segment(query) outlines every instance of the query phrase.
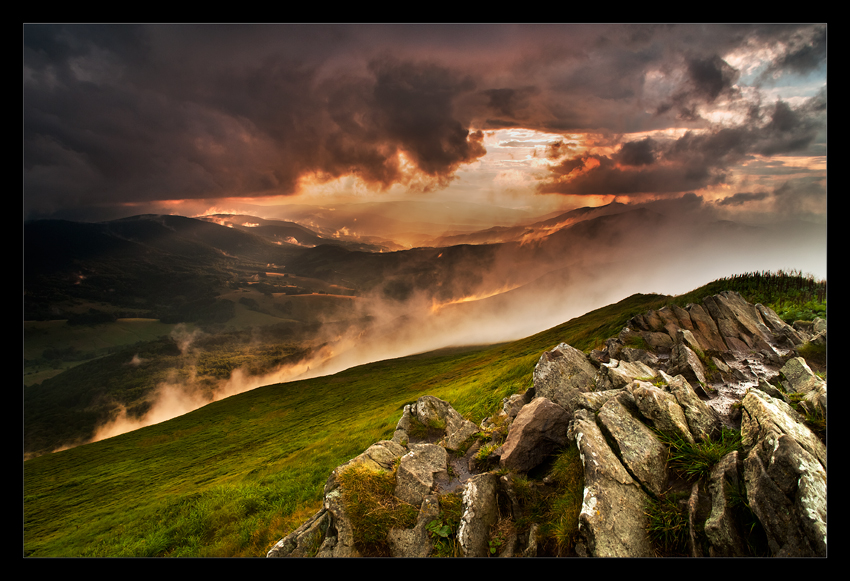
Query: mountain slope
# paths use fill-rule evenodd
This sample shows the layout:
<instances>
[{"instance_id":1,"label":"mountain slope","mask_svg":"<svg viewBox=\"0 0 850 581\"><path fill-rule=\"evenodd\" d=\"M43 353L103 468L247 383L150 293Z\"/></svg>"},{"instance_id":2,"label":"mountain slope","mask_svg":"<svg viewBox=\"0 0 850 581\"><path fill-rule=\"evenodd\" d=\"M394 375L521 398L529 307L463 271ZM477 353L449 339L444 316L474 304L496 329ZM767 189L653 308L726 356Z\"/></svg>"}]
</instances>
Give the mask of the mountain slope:
<instances>
[{"instance_id":1,"label":"mountain slope","mask_svg":"<svg viewBox=\"0 0 850 581\"><path fill-rule=\"evenodd\" d=\"M617 332L633 315L668 304L673 298L654 295L635 295L525 339L491 347L454 349L367 364L330 376L262 387L214 403L175 419L92 444L24 462L24 546L26 556L237 556L260 556L319 507L322 488L330 470L392 433L403 405L427 393L445 400L476 423L496 410L503 398L529 388L532 371L542 352L563 341L586 351ZM717 283L676 298L676 302L690 302L718 290Z\"/></svg>"},{"instance_id":2,"label":"mountain slope","mask_svg":"<svg viewBox=\"0 0 850 581\"><path fill-rule=\"evenodd\" d=\"M504 397L527 388L532 369L541 351L564 339L591 346L595 332L622 324L629 315L658 304L659 297L638 295L527 339L484 349L469 348L369 364L327 377L267 386L222 400L175 419L92 444L25 461L25 556L192 555L196 556L261 555L306 512L315 508L329 470L391 433L403 405L427 393L452 401L457 409L477 421L492 412Z\"/></svg>"}]
</instances>

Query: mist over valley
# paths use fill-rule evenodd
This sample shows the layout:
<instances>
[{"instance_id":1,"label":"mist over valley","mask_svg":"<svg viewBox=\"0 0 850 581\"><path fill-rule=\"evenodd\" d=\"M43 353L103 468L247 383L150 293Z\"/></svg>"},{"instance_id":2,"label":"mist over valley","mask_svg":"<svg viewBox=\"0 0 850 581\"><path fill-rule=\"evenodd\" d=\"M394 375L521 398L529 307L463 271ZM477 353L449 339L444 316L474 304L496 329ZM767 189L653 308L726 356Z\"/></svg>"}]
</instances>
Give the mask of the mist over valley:
<instances>
[{"instance_id":1,"label":"mist over valley","mask_svg":"<svg viewBox=\"0 0 850 581\"><path fill-rule=\"evenodd\" d=\"M731 273L763 269L794 269L825 276L825 239L819 227L801 222L771 226L751 226L718 219L694 196L671 209L669 204L619 204L575 210L559 216L518 225L432 238L434 242L463 238L492 240L497 232L497 242L390 250L387 246L325 235L293 222L240 215L193 217L146 215L100 223L37 221L25 224L25 321L67 319L65 328L88 329L88 335L35 334L25 325L25 378L33 376L25 391L25 454L41 453L122 433L185 413L209 402L267 384L334 373L361 364L445 348L492 344L529 336L591 310L638 293L677 294ZM167 336L131 345L118 341L104 349L108 328L136 319L171 327ZM55 422L57 414L78 417L74 422ZM106 374L93 385L86 385L93 373Z\"/></svg>"}]
</instances>

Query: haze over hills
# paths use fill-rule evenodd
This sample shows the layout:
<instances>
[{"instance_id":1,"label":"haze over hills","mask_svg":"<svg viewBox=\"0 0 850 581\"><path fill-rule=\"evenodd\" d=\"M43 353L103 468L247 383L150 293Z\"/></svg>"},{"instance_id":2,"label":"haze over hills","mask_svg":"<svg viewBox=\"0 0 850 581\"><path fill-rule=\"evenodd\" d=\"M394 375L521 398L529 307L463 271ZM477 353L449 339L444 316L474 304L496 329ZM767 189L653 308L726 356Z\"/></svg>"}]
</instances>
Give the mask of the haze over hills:
<instances>
[{"instance_id":1,"label":"haze over hills","mask_svg":"<svg viewBox=\"0 0 850 581\"><path fill-rule=\"evenodd\" d=\"M676 294L732 272L794 268L820 276L825 276L825 234L819 226L798 222L777 227L744 225L718 220L700 208L699 200L684 200L697 211L666 213L662 204L612 204L599 208L586 208L505 230L499 243L429 246L396 251L360 242L328 238L301 225L251 216L209 216L199 219L176 216L146 215L95 224L37 220L25 224L25 319L68 319L72 323L96 325L124 317L146 317L170 324L194 324L206 337L231 335L231 360L225 367L168 383L173 393L196 393L202 378L204 398L193 397L193 406L263 384L331 373L359 364L452 346L498 343L524 337L639 291ZM113 421L130 408L137 410L125 428L141 425L146 414L160 405L150 398L163 378L151 379L137 398L102 406L97 422ZM297 360L273 358L277 366L253 362L249 345L281 345L286 358L298 352ZM62 373L39 389L62 389ZM255 328L251 337L231 334ZM249 375L236 373L244 366L253 370ZM494 232L486 228L479 240ZM263 335L259 329L276 329Z\"/></svg>"}]
</instances>

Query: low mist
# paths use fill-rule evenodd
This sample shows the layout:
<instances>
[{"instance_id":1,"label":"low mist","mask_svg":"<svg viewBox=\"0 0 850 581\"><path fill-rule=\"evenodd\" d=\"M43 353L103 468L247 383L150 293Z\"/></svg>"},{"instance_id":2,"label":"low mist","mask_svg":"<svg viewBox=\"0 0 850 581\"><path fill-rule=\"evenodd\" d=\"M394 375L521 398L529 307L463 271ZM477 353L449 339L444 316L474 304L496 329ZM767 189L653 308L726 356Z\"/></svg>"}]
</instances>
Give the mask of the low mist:
<instances>
[{"instance_id":1,"label":"low mist","mask_svg":"<svg viewBox=\"0 0 850 581\"><path fill-rule=\"evenodd\" d=\"M201 390L192 382L167 382L157 387L150 410L142 418L132 419L122 410L111 422L98 428L93 442L185 414L203 405L265 385L327 375L358 365L450 347L501 343L526 337L637 293L682 294L721 277L753 271L795 269L822 279L826 277L826 228L800 222L754 227L716 220L707 212L670 215L644 210L599 218L539 240L503 244L482 264L471 261L451 266L476 275L455 288L440 278L440 254L431 260L440 284L416 283L403 299L394 298L382 285L353 302L347 320L369 320L368 325L351 327L346 332L322 333L316 339L325 346L308 359L261 376L252 376L239 369L212 389ZM182 351L190 348L194 336L178 330L175 337ZM388 273L398 280L402 271ZM469 280L478 281L471 290Z\"/></svg>"}]
</instances>

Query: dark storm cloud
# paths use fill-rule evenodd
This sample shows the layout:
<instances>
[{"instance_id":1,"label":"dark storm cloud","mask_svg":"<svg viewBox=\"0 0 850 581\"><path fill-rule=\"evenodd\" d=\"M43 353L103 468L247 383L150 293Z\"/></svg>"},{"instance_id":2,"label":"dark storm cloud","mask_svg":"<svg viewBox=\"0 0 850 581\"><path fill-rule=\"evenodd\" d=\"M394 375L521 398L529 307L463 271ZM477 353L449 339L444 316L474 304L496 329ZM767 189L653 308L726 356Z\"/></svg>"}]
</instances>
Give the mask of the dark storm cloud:
<instances>
[{"instance_id":1,"label":"dark storm cloud","mask_svg":"<svg viewBox=\"0 0 850 581\"><path fill-rule=\"evenodd\" d=\"M680 119L691 121L698 120L697 107L701 104L712 104L722 95L734 92L734 84L740 73L716 54L706 58L690 57L685 59L685 66L687 82L667 101L660 103L656 108L656 114L661 115L675 107L678 111L678 115Z\"/></svg>"},{"instance_id":2,"label":"dark storm cloud","mask_svg":"<svg viewBox=\"0 0 850 581\"><path fill-rule=\"evenodd\" d=\"M764 72L761 76L762 80L770 80L772 76L778 73L787 72L799 74L806 74L826 65L826 28L821 25L810 30L806 30L793 34L786 45L783 52Z\"/></svg>"},{"instance_id":3,"label":"dark storm cloud","mask_svg":"<svg viewBox=\"0 0 850 581\"><path fill-rule=\"evenodd\" d=\"M774 203L774 210L781 215L795 217L807 214L824 214L826 201L824 194L825 190L825 177L806 177L787 180L773 191Z\"/></svg>"},{"instance_id":4,"label":"dark storm cloud","mask_svg":"<svg viewBox=\"0 0 850 581\"><path fill-rule=\"evenodd\" d=\"M354 174L383 188L403 180L398 154L403 153L415 169L437 185L446 185L459 165L483 156L482 133L469 130L469 119L457 117L453 101L476 88L470 76L428 63L374 57L365 71L319 79L319 65L272 53L252 63L239 62L237 67L211 61L196 69L197 56L189 53L184 69L178 53L162 61L144 47L154 40L145 36L152 31L128 27L124 36L118 28L34 27L25 31L25 165L28 202L66 203L294 193L299 178L312 172L326 178Z\"/></svg>"},{"instance_id":5,"label":"dark storm cloud","mask_svg":"<svg viewBox=\"0 0 850 581\"><path fill-rule=\"evenodd\" d=\"M47 213L65 205L295 193L302 178L330 179L353 174L379 189L412 180L421 188L446 186L461 166L485 155L482 130L516 127L566 134L592 132L618 144L623 134L679 127L705 129L704 108L740 99L736 84L741 74L723 58L739 47L784 46L768 70L797 73L815 70L825 62L824 26L670 25L491 25L91 26L24 26L24 128L25 210ZM676 144L648 140L627 142L609 159L596 155L597 167L574 173L590 159L566 161L554 169L544 191L585 192L604 186L619 192L652 187L681 192L721 181L730 166L750 154L772 155L813 150L825 143L825 91L805 106L751 104L751 120L742 125L711 126L707 135L693 135ZM546 150L550 157L564 156L567 145Z\"/></svg>"},{"instance_id":6,"label":"dark storm cloud","mask_svg":"<svg viewBox=\"0 0 850 581\"><path fill-rule=\"evenodd\" d=\"M539 94L541 92L535 87L523 87L518 89L508 88L489 89L481 92L488 98L488 106L495 112L505 117L516 118L522 110L528 106L530 98Z\"/></svg>"},{"instance_id":7,"label":"dark storm cloud","mask_svg":"<svg viewBox=\"0 0 850 581\"><path fill-rule=\"evenodd\" d=\"M756 193L743 193L737 193L733 195L722 199L717 202L718 205L725 206L740 206L752 201L760 201L765 199L770 195L764 192Z\"/></svg>"},{"instance_id":8,"label":"dark storm cloud","mask_svg":"<svg viewBox=\"0 0 850 581\"><path fill-rule=\"evenodd\" d=\"M694 190L725 182L729 171L737 164L751 158L753 154L770 155L804 153L812 145L822 124L818 106L812 106L821 96L815 96L796 109L779 100L763 117L761 125L742 125L715 129L704 133L688 132L677 139L662 144L649 138L623 144L613 156L589 155L565 159L551 169L551 176L537 187L539 191L577 195L623 194L661 194Z\"/></svg>"},{"instance_id":9,"label":"dark storm cloud","mask_svg":"<svg viewBox=\"0 0 850 581\"><path fill-rule=\"evenodd\" d=\"M623 165L636 166L651 165L655 160L655 152L656 142L649 137L639 141L626 143L621 148L616 157L616 161Z\"/></svg>"}]
</instances>

